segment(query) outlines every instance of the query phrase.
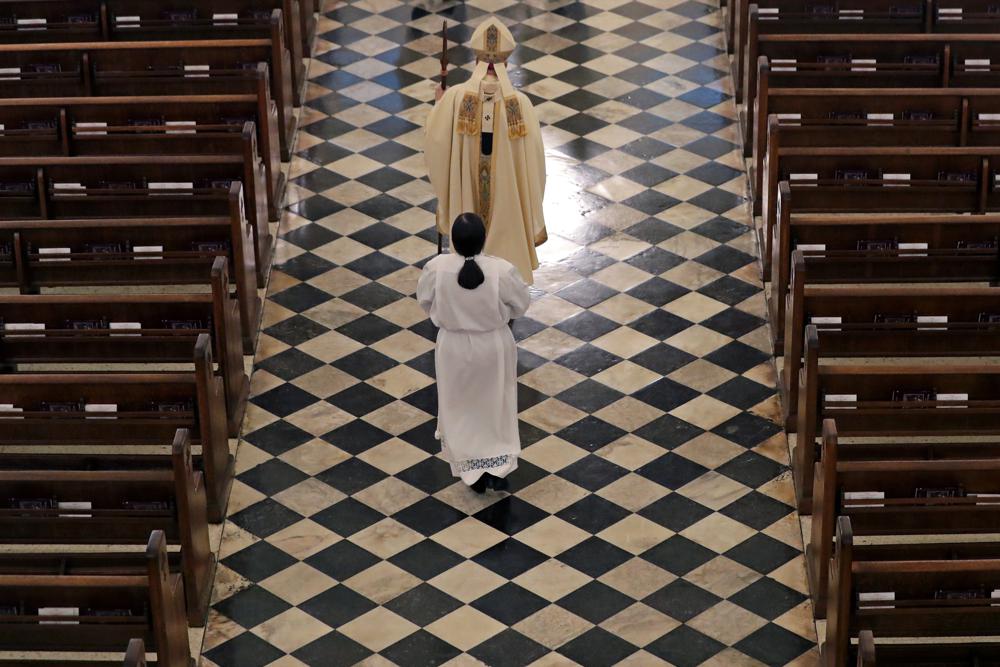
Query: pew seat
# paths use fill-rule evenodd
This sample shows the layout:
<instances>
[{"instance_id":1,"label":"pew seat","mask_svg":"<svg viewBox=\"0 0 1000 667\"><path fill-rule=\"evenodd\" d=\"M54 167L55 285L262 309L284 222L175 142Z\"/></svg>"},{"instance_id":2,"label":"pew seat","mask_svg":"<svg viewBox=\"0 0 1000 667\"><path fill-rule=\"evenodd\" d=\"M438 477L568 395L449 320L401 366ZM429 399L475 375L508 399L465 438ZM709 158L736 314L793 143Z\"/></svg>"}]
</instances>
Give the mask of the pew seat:
<instances>
[{"instance_id":1,"label":"pew seat","mask_svg":"<svg viewBox=\"0 0 1000 667\"><path fill-rule=\"evenodd\" d=\"M209 543L203 474L194 470L188 430L178 430L171 449L171 468L127 470L94 470L41 468L50 461L43 457L10 455L0 458L0 482L7 497L0 511L0 542L11 544L143 544L152 530L162 530L168 541L182 549L171 554L171 568L183 575L189 625L200 627L205 624L215 562ZM0 573L96 575L142 573L146 565L139 553L84 552L0 553Z\"/></svg>"},{"instance_id":2,"label":"pew seat","mask_svg":"<svg viewBox=\"0 0 1000 667\"><path fill-rule=\"evenodd\" d=\"M201 448L200 467L204 471L209 521L216 522L223 520L233 475L234 460L229 450L224 392L221 379L213 373L210 339L206 334L200 334L195 346L196 360L194 372L102 373L19 373L6 375L0 385L0 442L17 447L49 446L134 447L165 446L172 442L178 429L189 429L192 443Z\"/></svg>"},{"instance_id":3,"label":"pew seat","mask_svg":"<svg viewBox=\"0 0 1000 667\"><path fill-rule=\"evenodd\" d=\"M133 638L139 638L157 654L157 665L163 667L195 667L190 652L184 606L184 591L180 575L170 572L165 537L162 531L154 531L149 538L145 554L146 571L140 574L88 575L66 574L9 574L0 572L0 599L5 601L0 620L0 651L119 651Z\"/></svg>"}]
</instances>

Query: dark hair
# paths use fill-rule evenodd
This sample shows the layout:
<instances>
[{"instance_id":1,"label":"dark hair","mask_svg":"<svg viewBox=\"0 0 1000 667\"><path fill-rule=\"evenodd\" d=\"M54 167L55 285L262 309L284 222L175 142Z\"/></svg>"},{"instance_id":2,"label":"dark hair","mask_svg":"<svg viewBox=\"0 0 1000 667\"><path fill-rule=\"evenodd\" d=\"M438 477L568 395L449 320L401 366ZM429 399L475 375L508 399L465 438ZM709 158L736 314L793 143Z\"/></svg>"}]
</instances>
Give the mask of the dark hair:
<instances>
[{"instance_id":1,"label":"dark hair","mask_svg":"<svg viewBox=\"0 0 1000 667\"><path fill-rule=\"evenodd\" d=\"M458 284L466 289L474 289L484 282L485 276L473 257L482 252L486 239L486 229L482 220L477 214L468 212L458 215L453 223L451 231L451 240L452 246L456 252L466 258L463 266L458 275Z\"/></svg>"}]
</instances>

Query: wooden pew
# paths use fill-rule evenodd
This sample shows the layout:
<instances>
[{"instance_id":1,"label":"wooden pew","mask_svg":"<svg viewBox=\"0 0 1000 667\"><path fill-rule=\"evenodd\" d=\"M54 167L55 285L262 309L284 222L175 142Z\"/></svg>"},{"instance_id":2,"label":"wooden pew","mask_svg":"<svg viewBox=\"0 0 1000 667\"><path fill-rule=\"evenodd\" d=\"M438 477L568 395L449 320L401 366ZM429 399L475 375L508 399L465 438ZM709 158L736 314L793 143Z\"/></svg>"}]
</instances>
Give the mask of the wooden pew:
<instances>
[{"instance_id":1,"label":"wooden pew","mask_svg":"<svg viewBox=\"0 0 1000 667\"><path fill-rule=\"evenodd\" d=\"M947 3L936 3L932 0L921 0L908 4L902 4L896 0L843 0L822 4L801 0L759 0L751 5L750 0L739 0L741 16L737 19L741 33L735 37L738 47L734 51L734 86L738 103L743 101L742 79L746 74L748 60L757 50L756 41L763 35L786 34L875 34L966 33L987 34L995 32L1000 28L1000 15L990 11L995 5L988 0L953 0ZM955 14L954 9L963 10Z\"/></svg>"},{"instance_id":2,"label":"wooden pew","mask_svg":"<svg viewBox=\"0 0 1000 667\"><path fill-rule=\"evenodd\" d=\"M162 530L169 542L180 545L181 551L170 556L172 570L183 574L188 622L192 627L204 626L211 592L215 559L209 543L203 475L193 469L188 430L177 431L171 452L171 468L136 470L108 470L40 469L50 461L43 457L9 455L0 460L0 481L8 498L0 512L0 541L9 544L143 544L151 531ZM143 573L145 560L136 552L84 552L61 551L38 553L0 553L0 574L68 574L100 576ZM76 503L68 511L59 503Z\"/></svg>"},{"instance_id":3,"label":"wooden pew","mask_svg":"<svg viewBox=\"0 0 1000 667\"><path fill-rule=\"evenodd\" d=\"M306 81L306 69L302 54L311 52L311 42L306 42L302 31L309 28L308 21L302 18L299 0L104 0L94 3L99 15L103 14L103 34L86 41L116 41L140 39L164 40L179 39L199 39L268 38L281 41L289 53L293 100L296 107L301 104L301 97ZM235 21L229 18L234 14L239 15Z\"/></svg>"},{"instance_id":4,"label":"wooden pew","mask_svg":"<svg viewBox=\"0 0 1000 667\"><path fill-rule=\"evenodd\" d=\"M850 445L838 445L837 428L832 418L823 421L821 460L816 464L810 541L806 546L806 564L815 618L825 618L830 564L837 515L850 517L857 536L957 535L993 534L1000 519L1000 446L996 443L964 444L921 444L889 443L865 445L856 450ZM846 494L883 494L882 498L858 498Z\"/></svg>"},{"instance_id":5,"label":"wooden pew","mask_svg":"<svg viewBox=\"0 0 1000 667\"><path fill-rule=\"evenodd\" d=\"M760 214L764 173L764 158L767 152L781 146L993 146L1000 144L1000 111L1000 89L966 89L932 88L913 89L873 88L770 88L767 95L758 99L757 130L754 134L753 155L750 180L756 214Z\"/></svg>"},{"instance_id":6,"label":"wooden pew","mask_svg":"<svg viewBox=\"0 0 1000 667\"><path fill-rule=\"evenodd\" d=\"M1000 667L1000 644L991 642L947 643L934 644L920 643L910 644L896 643L876 645L872 631L863 630L859 633L857 646L851 646L851 651L857 651L856 667Z\"/></svg>"},{"instance_id":7,"label":"wooden pew","mask_svg":"<svg viewBox=\"0 0 1000 667\"><path fill-rule=\"evenodd\" d=\"M792 456L792 466L796 489L796 499L800 513L811 514L816 447L815 443L823 419L835 419L841 436L857 437L953 435L986 435L1000 433L1000 367L980 364L866 365L819 364L820 341L815 324L806 326L803 368L799 372L797 441Z\"/></svg>"},{"instance_id":8,"label":"wooden pew","mask_svg":"<svg viewBox=\"0 0 1000 667\"><path fill-rule=\"evenodd\" d=\"M195 667L190 653L184 607L184 592L181 575L170 573L164 532L155 531L150 535L145 555L146 571L143 575L128 574L100 576L67 574L24 575L0 573L0 598L5 601L4 615L0 615L0 650L117 651L134 637L140 637L157 655L157 665L164 667ZM52 608L78 610L75 616L54 616L38 613ZM56 628L51 625L53 617L63 622Z\"/></svg>"},{"instance_id":9,"label":"wooden pew","mask_svg":"<svg viewBox=\"0 0 1000 667\"><path fill-rule=\"evenodd\" d=\"M854 87L877 88L983 87L994 88L1000 86L1000 65L986 66L974 64L983 60L1000 63L1000 36L993 34L971 35L904 35L878 34L860 35L761 35L758 44L759 55L747 56L746 101L742 116L745 155L749 156L753 146L757 109L756 100L765 98L770 87L795 88L841 88Z\"/></svg>"},{"instance_id":10,"label":"wooden pew","mask_svg":"<svg viewBox=\"0 0 1000 667\"><path fill-rule=\"evenodd\" d=\"M56 43L0 45L0 67L6 74L0 80L0 97L10 98L230 94L257 93L260 105L275 103L278 135L283 160L290 160L294 122L291 82L288 72L287 52L281 49L276 52L270 39L242 39L238 40L211 40ZM262 88L267 88L268 101Z\"/></svg>"},{"instance_id":11,"label":"wooden pew","mask_svg":"<svg viewBox=\"0 0 1000 667\"><path fill-rule=\"evenodd\" d=\"M118 41L271 39L277 55L279 48L287 50L292 93L296 106L301 102L299 92L303 88L305 71L302 55L301 25L296 0L221 0L96 0L68 2L64 0L16 0L0 4L0 44L17 44ZM296 6L287 17L282 5L293 1Z\"/></svg>"},{"instance_id":12,"label":"wooden pew","mask_svg":"<svg viewBox=\"0 0 1000 667\"><path fill-rule=\"evenodd\" d=\"M936 212L983 213L1000 210L1000 190L996 186L1000 165L1000 147L784 147L766 156L765 163L762 222L759 230L764 279L770 280L773 250L781 245L778 207L780 182L789 182L785 199L796 212Z\"/></svg>"},{"instance_id":13,"label":"wooden pew","mask_svg":"<svg viewBox=\"0 0 1000 667\"><path fill-rule=\"evenodd\" d=\"M962 549L950 548L950 556L923 552L927 559L870 559L868 552L855 547L850 517L839 517L837 523L836 545L831 571L825 642L821 647L822 663L825 667L842 667L855 663L857 656L852 654L851 639L866 629L884 638L934 638L994 636L1000 623L1000 606L991 605L991 593L1000 587L1000 561L995 551L983 558L982 549L972 549L972 557L964 560ZM870 599L867 595L893 593L894 600ZM908 651L935 650L925 645L911 645ZM996 645L984 649L996 656Z\"/></svg>"},{"instance_id":14,"label":"wooden pew","mask_svg":"<svg viewBox=\"0 0 1000 667\"><path fill-rule=\"evenodd\" d=\"M5 375L0 386L0 406L7 406L0 414L0 441L15 447L48 445L62 447L87 446L115 447L164 445L173 441L177 429L190 429L193 444L201 447L200 468L204 471L209 521L216 522L223 520L233 475L234 460L229 450L224 395L221 380L214 375L209 337L201 333L196 344L196 366L194 372L122 373L21 373ZM110 404L115 410L102 409Z\"/></svg>"},{"instance_id":15,"label":"wooden pew","mask_svg":"<svg viewBox=\"0 0 1000 667\"><path fill-rule=\"evenodd\" d=\"M782 336L787 325L784 320L794 254L801 253L809 270L799 272L804 284L940 282L994 282L1000 280L1000 258L997 241L1000 236L1000 215L985 215L792 214L790 190L786 182L779 185L778 222L773 250L770 311L773 330Z\"/></svg>"},{"instance_id":16,"label":"wooden pew","mask_svg":"<svg viewBox=\"0 0 1000 667\"><path fill-rule=\"evenodd\" d=\"M233 295L239 310L241 334L244 354L253 354L258 332L260 301L255 288L253 255L244 249L252 243L250 230L242 221L239 204L240 186L234 183L220 202L229 208L228 214L195 216L184 218L156 218L153 226L148 218L86 218L51 221L23 220L0 221L0 286L18 288L23 294L34 294L44 287L178 285L206 285L229 294L231 282L236 288ZM45 254L43 248L71 248L68 254ZM228 266L235 269L230 282Z\"/></svg>"},{"instance_id":17,"label":"wooden pew","mask_svg":"<svg viewBox=\"0 0 1000 667\"><path fill-rule=\"evenodd\" d=\"M808 267L800 251L793 255L792 284L788 297L784 336L775 341L775 356L784 356L781 387L786 430L795 432L798 383L805 327L810 324L816 325L824 355L833 358L862 357L909 357L1000 356L1000 323L990 322L995 316L1000 322L1000 289L990 287L948 286L877 287L808 285ZM779 315L772 310L772 322L778 322Z\"/></svg>"},{"instance_id":18,"label":"wooden pew","mask_svg":"<svg viewBox=\"0 0 1000 667\"><path fill-rule=\"evenodd\" d=\"M174 126L156 125L157 119L146 119L137 128L130 125L128 121L109 129L65 125L65 133L58 127L7 132L0 130L0 149L6 157L13 159L23 156L63 156L130 155L200 155L239 156L243 161L248 196L256 197L256 187L262 190L267 220L275 221L279 219L279 203L272 192L266 166L257 143L254 121L245 121L239 125L205 124L198 128L179 130ZM257 164L263 165L263 170L258 169ZM10 137L15 141L2 141Z\"/></svg>"},{"instance_id":19,"label":"wooden pew","mask_svg":"<svg viewBox=\"0 0 1000 667\"><path fill-rule=\"evenodd\" d=\"M196 215L218 211L219 198L204 196L227 190L237 181L243 185L243 212L253 237L253 250L258 287L264 287L273 251L273 239L267 221L263 168L255 156L216 155L160 156L113 155L109 156L0 158L0 220L29 219L52 220L101 217L176 216L179 210ZM246 124L243 129L244 137L253 137L252 129Z\"/></svg>"},{"instance_id":20,"label":"wooden pew","mask_svg":"<svg viewBox=\"0 0 1000 667\"><path fill-rule=\"evenodd\" d=\"M216 258L219 264L213 272L211 293L200 294L58 295L0 295L0 364L15 366L19 364L137 364L192 363L198 335L209 334L226 398L229 436L237 437L249 394L249 381L244 369L238 303L230 297L224 258Z\"/></svg>"},{"instance_id":21,"label":"wooden pew","mask_svg":"<svg viewBox=\"0 0 1000 667\"><path fill-rule=\"evenodd\" d=\"M262 114L255 95L192 95L184 96L0 99L0 157L15 157L30 155L107 155L207 154L242 153L247 149L242 134L246 121L255 124L258 155L265 168L269 220L278 220L284 185L275 124L269 114Z\"/></svg>"},{"instance_id":22,"label":"wooden pew","mask_svg":"<svg viewBox=\"0 0 1000 667\"><path fill-rule=\"evenodd\" d=\"M74 660L68 663L64 660L56 660L27 658L7 659L0 659L0 667L148 667L145 655L145 645L141 639L130 639L123 661L79 660Z\"/></svg>"}]
</instances>

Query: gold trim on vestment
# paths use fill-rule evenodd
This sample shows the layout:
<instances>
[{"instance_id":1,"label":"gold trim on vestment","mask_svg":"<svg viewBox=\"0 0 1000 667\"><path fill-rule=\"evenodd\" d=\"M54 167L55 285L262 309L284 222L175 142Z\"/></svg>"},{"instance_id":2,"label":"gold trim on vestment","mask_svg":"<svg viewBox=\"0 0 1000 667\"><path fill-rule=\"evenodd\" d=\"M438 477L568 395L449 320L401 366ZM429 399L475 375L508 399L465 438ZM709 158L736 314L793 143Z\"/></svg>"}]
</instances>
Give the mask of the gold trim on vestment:
<instances>
[{"instance_id":1,"label":"gold trim on vestment","mask_svg":"<svg viewBox=\"0 0 1000 667\"><path fill-rule=\"evenodd\" d=\"M459 134L470 135L478 135L480 132L480 101L477 93L465 92L460 103L458 117L456 125L456 130Z\"/></svg>"},{"instance_id":2,"label":"gold trim on vestment","mask_svg":"<svg viewBox=\"0 0 1000 667\"><path fill-rule=\"evenodd\" d=\"M504 101L509 137L513 139L527 137L527 129L519 100L516 95L504 98Z\"/></svg>"},{"instance_id":3,"label":"gold trim on vestment","mask_svg":"<svg viewBox=\"0 0 1000 667\"><path fill-rule=\"evenodd\" d=\"M494 109L493 118L494 142L492 153L488 156L482 155L482 143L478 141L477 152L477 173L476 206L478 214L484 222L488 233L490 226L495 193L493 183L497 151L496 134L498 119Z\"/></svg>"}]
</instances>

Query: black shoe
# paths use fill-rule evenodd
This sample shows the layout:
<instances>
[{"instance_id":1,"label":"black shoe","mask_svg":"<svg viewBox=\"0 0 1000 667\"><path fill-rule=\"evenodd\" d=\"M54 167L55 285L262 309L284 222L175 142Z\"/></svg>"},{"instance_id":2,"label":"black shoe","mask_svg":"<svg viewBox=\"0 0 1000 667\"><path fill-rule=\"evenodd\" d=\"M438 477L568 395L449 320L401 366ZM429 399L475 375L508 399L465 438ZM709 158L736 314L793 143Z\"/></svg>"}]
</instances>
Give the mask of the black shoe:
<instances>
[{"instance_id":1,"label":"black shoe","mask_svg":"<svg viewBox=\"0 0 1000 667\"><path fill-rule=\"evenodd\" d=\"M487 481L487 486L491 489L497 491L506 491L509 487L509 483L507 479L486 473Z\"/></svg>"},{"instance_id":2,"label":"black shoe","mask_svg":"<svg viewBox=\"0 0 1000 667\"><path fill-rule=\"evenodd\" d=\"M486 489L488 480L487 479L488 474L484 474L478 478L475 482L470 485L470 487L475 493L479 494L483 494Z\"/></svg>"}]
</instances>

